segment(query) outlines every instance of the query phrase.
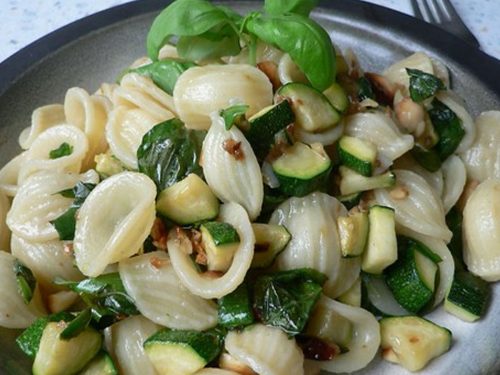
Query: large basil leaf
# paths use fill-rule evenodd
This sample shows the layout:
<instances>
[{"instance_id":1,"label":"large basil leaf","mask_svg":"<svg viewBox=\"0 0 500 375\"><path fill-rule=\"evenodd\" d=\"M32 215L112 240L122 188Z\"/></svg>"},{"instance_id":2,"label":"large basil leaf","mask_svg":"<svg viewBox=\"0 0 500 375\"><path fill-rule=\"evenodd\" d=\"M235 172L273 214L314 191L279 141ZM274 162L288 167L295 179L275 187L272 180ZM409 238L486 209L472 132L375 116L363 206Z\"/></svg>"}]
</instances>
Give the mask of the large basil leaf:
<instances>
[{"instance_id":1,"label":"large basil leaf","mask_svg":"<svg viewBox=\"0 0 500 375\"><path fill-rule=\"evenodd\" d=\"M297 14L286 14L273 16L260 14L256 14L246 20L246 29L257 37L265 42L273 45L285 52L289 54L292 59L307 77L312 86L322 91L329 87L335 78L336 70L335 52L328 33L319 25L314 21L304 16Z\"/></svg>"},{"instance_id":2,"label":"large basil leaf","mask_svg":"<svg viewBox=\"0 0 500 375\"><path fill-rule=\"evenodd\" d=\"M465 135L465 131L462 126L462 122L458 117L448 106L436 99L434 99L432 103L432 107L428 112L432 123L439 136L439 140L435 147L441 159L442 160L446 160L456 149Z\"/></svg>"},{"instance_id":3,"label":"large basil leaf","mask_svg":"<svg viewBox=\"0 0 500 375\"><path fill-rule=\"evenodd\" d=\"M436 94L438 90L443 90L446 88L442 80L435 76L427 73L420 70L406 68L407 73L409 76L409 89L410 95L412 100L416 102L421 102L426 99L431 97Z\"/></svg>"},{"instance_id":4,"label":"large basil leaf","mask_svg":"<svg viewBox=\"0 0 500 375\"><path fill-rule=\"evenodd\" d=\"M322 285L326 279L324 275L312 269L297 269L299 270L286 271L263 276L257 279L254 289L254 309L259 320L265 324L281 328L285 332L292 336L299 334L304 330L310 315L317 301L321 295L322 289Z\"/></svg>"},{"instance_id":5,"label":"large basil leaf","mask_svg":"<svg viewBox=\"0 0 500 375\"><path fill-rule=\"evenodd\" d=\"M166 59L159 61L133 69L129 70L129 72L134 72L152 79L155 84L164 91L171 95L173 94L173 91L178 78L183 72L192 67L196 66L194 62L171 59Z\"/></svg>"},{"instance_id":6,"label":"large basil leaf","mask_svg":"<svg viewBox=\"0 0 500 375\"><path fill-rule=\"evenodd\" d=\"M234 25L233 18L233 13L229 14L226 9L218 7L205 0L179 0L174 2L162 11L155 19L149 31L147 38L147 47L148 55L153 61L157 61L160 48L165 44L170 41L173 36L183 37L204 36L201 38L214 38L224 42L225 37L221 39L219 34L220 28L227 24ZM237 35L236 27L234 27L232 33ZM203 47L206 48L206 44L202 43Z\"/></svg>"},{"instance_id":7,"label":"large basil leaf","mask_svg":"<svg viewBox=\"0 0 500 375\"><path fill-rule=\"evenodd\" d=\"M76 215L78 210L84 202L90 193L95 188L96 184L84 183L80 181L72 190L66 190L59 193L66 197L73 197L74 201L70 208L60 216L51 222L57 231L61 240L73 240L74 238L76 223Z\"/></svg>"},{"instance_id":8,"label":"large basil leaf","mask_svg":"<svg viewBox=\"0 0 500 375\"><path fill-rule=\"evenodd\" d=\"M168 187L181 180L191 173L201 174L201 168L199 164L199 156L201 148L202 138L205 132L186 129L182 121L176 119L172 119L155 126L147 133L143 136L142 142L137 151L137 155L139 171L149 176L155 183L160 191Z\"/></svg>"},{"instance_id":9,"label":"large basil leaf","mask_svg":"<svg viewBox=\"0 0 500 375\"><path fill-rule=\"evenodd\" d=\"M287 13L294 13L299 14L304 16L308 16L309 14L319 1L320 0L265 0L264 9L267 13L273 15L277 15Z\"/></svg>"}]
</instances>

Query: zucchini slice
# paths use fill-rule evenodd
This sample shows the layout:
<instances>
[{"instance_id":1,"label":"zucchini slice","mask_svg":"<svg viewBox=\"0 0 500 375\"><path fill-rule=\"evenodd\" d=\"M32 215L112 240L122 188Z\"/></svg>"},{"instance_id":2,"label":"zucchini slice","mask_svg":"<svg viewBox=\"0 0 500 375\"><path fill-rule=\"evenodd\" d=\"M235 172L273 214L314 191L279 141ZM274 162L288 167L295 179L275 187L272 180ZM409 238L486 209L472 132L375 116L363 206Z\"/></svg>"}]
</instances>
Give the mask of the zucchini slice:
<instances>
[{"instance_id":1,"label":"zucchini slice","mask_svg":"<svg viewBox=\"0 0 500 375\"><path fill-rule=\"evenodd\" d=\"M414 147L410 152L413 157L422 167L431 172L436 172L441 166L441 160L436 150L432 149L427 149L416 143Z\"/></svg>"},{"instance_id":2,"label":"zucchini slice","mask_svg":"<svg viewBox=\"0 0 500 375\"><path fill-rule=\"evenodd\" d=\"M177 223L183 225L193 224L198 222L215 218L219 212L219 202L214 194L209 187L200 177L195 174L190 174L184 179L165 189L159 194L156 207L160 214Z\"/></svg>"},{"instance_id":3,"label":"zucchini slice","mask_svg":"<svg viewBox=\"0 0 500 375\"><path fill-rule=\"evenodd\" d=\"M277 91L275 100L280 101L283 97L290 102L293 111L295 115L295 124L305 131L312 132L321 132L336 126L340 119L340 115L330 102L327 97L320 92L308 85L300 83L292 82L283 86Z\"/></svg>"},{"instance_id":4,"label":"zucchini slice","mask_svg":"<svg viewBox=\"0 0 500 375\"><path fill-rule=\"evenodd\" d=\"M208 222L201 225L202 242L207 258L207 266L210 271L220 271L224 272L228 270L232 262L233 257L240 243L240 239L237 230L229 223L215 222Z\"/></svg>"},{"instance_id":5,"label":"zucchini slice","mask_svg":"<svg viewBox=\"0 0 500 375\"><path fill-rule=\"evenodd\" d=\"M337 345L344 351L348 348L353 336L353 323L349 320L335 311L327 309L323 304L318 304L312 314L306 328L306 334L314 337L318 337L328 343Z\"/></svg>"},{"instance_id":6,"label":"zucchini slice","mask_svg":"<svg viewBox=\"0 0 500 375\"><path fill-rule=\"evenodd\" d=\"M277 104L266 107L248 119L249 125L249 129L245 133L245 135L256 155L259 160L263 160L269 152L271 147L274 143L275 135L286 128L289 125L294 122L295 117L291 107L288 101L284 100Z\"/></svg>"},{"instance_id":7,"label":"zucchini slice","mask_svg":"<svg viewBox=\"0 0 500 375\"><path fill-rule=\"evenodd\" d=\"M422 318L414 316L407 316L403 317L390 317L381 319L380 323L381 343L383 358L391 362L400 364L405 368L411 371L418 371L425 367L430 360L441 355L450 349L452 338L452 333L447 329Z\"/></svg>"},{"instance_id":8,"label":"zucchini slice","mask_svg":"<svg viewBox=\"0 0 500 375\"><path fill-rule=\"evenodd\" d=\"M350 288L336 299L340 302L356 307L361 307L362 295L362 288L361 277L358 278Z\"/></svg>"},{"instance_id":9,"label":"zucchini slice","mask_svg":"<svg viewBox=\"0 0 500 375\"><path fill-rule=\"evenodd\" d=\"M349 100L345 91L340 84L334 82L330 87L323 91L323 95L327 98L334 108L341 113L345 112L349 105Z\"/></svg>"},{"instance_id":10,"label":"zucchini slice","mask_svg":"<svg viewBox=\"0 0 500 375\"><path fill-rule=\"evenodd\" d=\"M102 351L94 357L85 367L78 375L119 375L118 371L112 359L108 353Z\"/></svg>"},{"instance_id":11,"label":"zucchini slice","mask_svg":"<svg viewBox=\"0 0 500 375\"><path fill-rule=\"evenodd\" d=\"M253 268L265 268L271 266L275 258L284 250L291 238L291 235L286 228L282 225L256 223L252 223L252 228L255 235L255 250L252 265Z\"/></svg>"},{"instance_id":12,"label":"zucchini slice","mask_svg":"<svg viewBox=\"0 0 500 375\"><path fill-rule=\"evenodd\" d=\"M165 328L152 335L144 343L144 349L151 362L159 374L166 375L192 375L197 371L204 367L218 356L222 349L223 339L219 333L214 330L203 332L187 330L173 330Z\"/></svg>"},{"instance_id":13,"label":"zucchini slice","mask_svg":"<svg viewBox=\"0 0 500 375\"><path fill-rule=\"evenodd\" d=\"M394 210L389 207L375 205L370 207L368 215L369 227L368 240L363 255L361 267L363 271L373 274L380 274L387 267L396 261L398 257L397 241L395 229L395 225Z\"/></svg>"},{"instance_id":14,"label":"zucchini slice","mask_svg":"<svg viewBox=\"0 0 500 375\"><path fill-rule=\"evenodd\" d=\"M356 192L358 193L353 193L351 194L338 196L337 199L349 210L354 207L358 205L360 203L363 193L364 192Z\"/></svg>"},{"instance_id":15,"label":"zucchini slice","mask_svg":"<svg viewBox=\"0 0 500 375\"><path fill-rule=\"evenodd\" d=\"M339 148L338 146L339 157L342 164L362 175L367 177L371 176L374 168L377 156L377 150L374 144L368 141L362 140L361 139L349 136L343 136L339 141Z\"/></svg>"},{"instance_id":16,"label":"zucchini slice","mask_svg":"<svg viewBox=\"0 0 500 375\"><path fill-rule=\"evenodd\" d=\"M248 326L254 322L254 318L252 310L252 305L249 294L248 286L244 283L243 283L234 291L226 295L218 300L218 304L219 308L218 313L218 325L231 329Z\"/></svg>"},{"instance_id":17,"label":"zucchini slice","mask_svg":"<svg viewBox=\"0 0 500 375\"><path fill-rule=\"evenodd\" d=\"M345 166L340 166L339 170L341 178L340 185L340 191L342 195L347 195L379 188L385 188L394 186L396 182L395 174L391 171L388 171L384 174L368 177L362 175Z\"/></svg>"},{"instance_id":18,"label":"zucchini slice","mask_svg":"<svg viewBox=\"0 0 500 375\"><path fill-rule=\"evenodd\" d=\"M369 226L368 214L365 212L355 212L355 213L345 216L338 217L337 221L337 225L339 233L342 256L345 257L354 257L359 256L363 253L368 238Z\"/></svg>"},{"instance_id":19,"label":"zucchini slice","mask_svg":"<svg viewBox=\"0 0 500 375\"><path fill-rule=\"evenodd\" d=\"M332 166L331 160L325 152L321 144L314 144L310 146L300 142L297 142L292 146L284 151L282 155L272 162L273 171L280 182L280 190L287 195L302 197L316 190L324 190L329 177Z\"/></svg>"},{"instance_id":20,"label":"zucchini slice","mask_svg":"<svg viewBox=\"0 0 500 375\"><path fill-rule=\"evenodd\" d=\"M100 333L91 328L87 328L74 337L68 340L64 340L60 336L65 329L67 324L63 322L49 322L44 329L38 350L35 357L32 370L34 375L57 375L74 374L81 370L96 354L100 350L102 342L102 337Z\"/></svg>"},{"instance_id":21,"label":"zucchini slice","mask_svg":"<svg viewBox=\"0 0 500 375\"><path fill-rule=\"evenodd\" d=\"M433 299L438 269L437 263L438 259L429 254L429 250L421 247L418 242L409 241L407 246L400 251L398 261L387 269L385 273L386 282L398 303L407 310L413 313L418 313Z\"/></svg>"},{"instance_id":22,"label":"zucchini slice","mask_svg":"<svg viewBox=\"0 0 500 375\"><path fill-rule=\"evenodd\" d=\"M490 294L489 284L475 275L465 271L455 273L450 290L445 300L444 307L446 311L465 321L472 322L478 320L483 314L487 306Z\"/></svg>"}]
</instances>

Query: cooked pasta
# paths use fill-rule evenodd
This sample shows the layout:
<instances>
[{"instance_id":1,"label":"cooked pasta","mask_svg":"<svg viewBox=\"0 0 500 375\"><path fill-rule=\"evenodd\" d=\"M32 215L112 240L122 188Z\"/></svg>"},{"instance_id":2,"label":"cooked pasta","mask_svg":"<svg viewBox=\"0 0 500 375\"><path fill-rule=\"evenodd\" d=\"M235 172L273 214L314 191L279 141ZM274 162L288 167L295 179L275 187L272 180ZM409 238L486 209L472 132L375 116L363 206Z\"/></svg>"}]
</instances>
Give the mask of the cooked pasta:
<instances>
[{"instance_id":1,"label":"cooked pasta","mask_svg":"<svg viewBox=\"0 0 500 375\"><path fill-rule=\"evenodd\" d=\"M147 56L135 56L119 75L91 90L73 86L66 93L63 104L49 104L34 109L30 126L19 135L20 152L0 169L0 327L27 328L17 339L20 349L34 359L33 373L48 375L40 366L77 369L69 372L168 375L318 375L322 373L381 372L376 355L382 347L382 358L411 370L423 368L432 358L449 350L453 340L466 341L466 330L442 327L441 309L469 322L488 315L489 282L500 281L500 111L484 111L474 122L464 101L452 90L453 72L432 55L419 51L391 65L381 73L366 72L352 49L341 51L315 21L306 17L315 1L266 1L263 9L245 17L209 1L180 0L174 2L154 20L147 38Z\"/></svg>"}]
</instances>

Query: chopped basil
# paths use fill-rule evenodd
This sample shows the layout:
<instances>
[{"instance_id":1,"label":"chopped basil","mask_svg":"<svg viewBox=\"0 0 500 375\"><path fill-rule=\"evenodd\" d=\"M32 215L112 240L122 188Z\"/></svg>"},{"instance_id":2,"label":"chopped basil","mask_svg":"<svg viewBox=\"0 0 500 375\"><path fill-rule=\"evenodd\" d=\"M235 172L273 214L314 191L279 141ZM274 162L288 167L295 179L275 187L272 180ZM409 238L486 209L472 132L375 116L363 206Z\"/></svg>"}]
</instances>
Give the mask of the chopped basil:
<instances>
[{"instance_id":1,"label":"chopped basil","mask_svg":"<svg viewBox=\"0 0 500 375\"><path fill-rule=\"evenodd\" d=\"M438 143L436 144L435 148L442 160L446 160L457 148L465 134L465 131L462 126L462 122L455 113L447 106L435 98L432 103L432 107L428 112L432 123L439 137Z\"/></svg>"},{"instance_id":2,"label":"chopped basil","mask_svg":"<svg viewBox=\"0 0 500 375\"><path fill-rule=\"evenodd\" d=\"M409 88L411 99L416 102L420 102L435 95L439 90L443 90L446 88L442 80L435 76L419 70L406 68L407 73L409 76Z\"/></svg>"},{"instance_id":3,"label":"chopped basil","mask_svg":"<svg viewBox=\"0 0 500 375\"><path fill-rule=\"evenodd\" d=\"M238 125L242 120L243 122L245 118L245 114L249 107L248 105L242 104L232 106L220 111L220 116L224 119L225 125L225 130L230 130L234 124Z\"/></svg>"},{"instance_id":4,"label":"chopped basil","mask_svg":"<svg viewBox=\"0 0 500 375\"><path fill-rule=\"evenodd\" d=\"M55 159L70 155L72 154L73 150L73 146L65 142L64 142L57 148L50 151L49 154L50 159Z\"/></svg>"},{"instance_id":5,"label":"chopped basil","mask_svg":"<svg viewBox=\"0 0 500 375\"><path fill-rule=\"evenodd\" d=\"M60 334L60 338L64 340L68 340L76 336L87 328L90 323L92 318L91 309L87 308L79 313L66 327Z\"/></svg>"},{"instance_id":6,"label":"chopped basil","mask_svg":"<svg viewBox=\"0 0 500 375\"><path fill-rule=\"evenodd\" d=\"M36 285L36 280L31 270L18 260L16 259L14 262L14 268L13 270L15 274L19 292L23 298L25 303L28 304L31 300L33 296Z\"/></svg>"},{"instance_id":7,"label":"chopped basil","mask_svg":"<svg viewBox=\"0 0 500 375\"><path fill-rule=\"evenodd\" d=\"M362 101L366 99L375 99L375 95L372 86L370 82L365 76L359 78L357 82L358 90L358 98L361 102Z\"/></svg>"}]
</instances>

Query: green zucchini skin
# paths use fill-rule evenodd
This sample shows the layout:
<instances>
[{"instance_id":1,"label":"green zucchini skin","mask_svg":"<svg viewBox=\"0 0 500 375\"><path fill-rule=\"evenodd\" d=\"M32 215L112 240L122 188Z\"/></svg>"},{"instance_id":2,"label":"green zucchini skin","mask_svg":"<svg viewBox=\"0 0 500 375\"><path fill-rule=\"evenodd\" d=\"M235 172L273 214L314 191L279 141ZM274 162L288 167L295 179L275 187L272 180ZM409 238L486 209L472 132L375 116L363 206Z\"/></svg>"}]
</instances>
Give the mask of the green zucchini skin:
<instances>
[{"instance_id":1,"label":"green zucchini skin","mask_svg":"<svg viewBox=\"0 0 500 375\"><path fill-rule=\"evenodd\" d=\"M244 282L233 292L219 299L218 304L219 308L218 313L218 319L219 325L229 329L244 327L253 323L254 319L248 287Z\"/></svg>"},{"instance_id":2,"label":"green zucchini skin","mask_svg":"<svg viewBox=\"0 0 500 375\"><path fill-rule=\"evenodd\" d=\"M483 280L466 271L460 271L455 274L452 284L445 301L445 310L449 312L463 320L471 322L480 319L484 314L488 305L491 293L489 284Z\"/></svg>"},{"instance_id":3,"label":"green zucchini skin","mask_svg":"<svg viewBox=\"0 0 500 375\"><path fill-rule=\"evenodd\" d=\"M339 153L340 162L344 165L362 175L368 177L372 175L374 167L376 161L377 151L376 147L371 143L354 137L344 136L339 140L338 154Z\"/></svg>"}]
</instances>

